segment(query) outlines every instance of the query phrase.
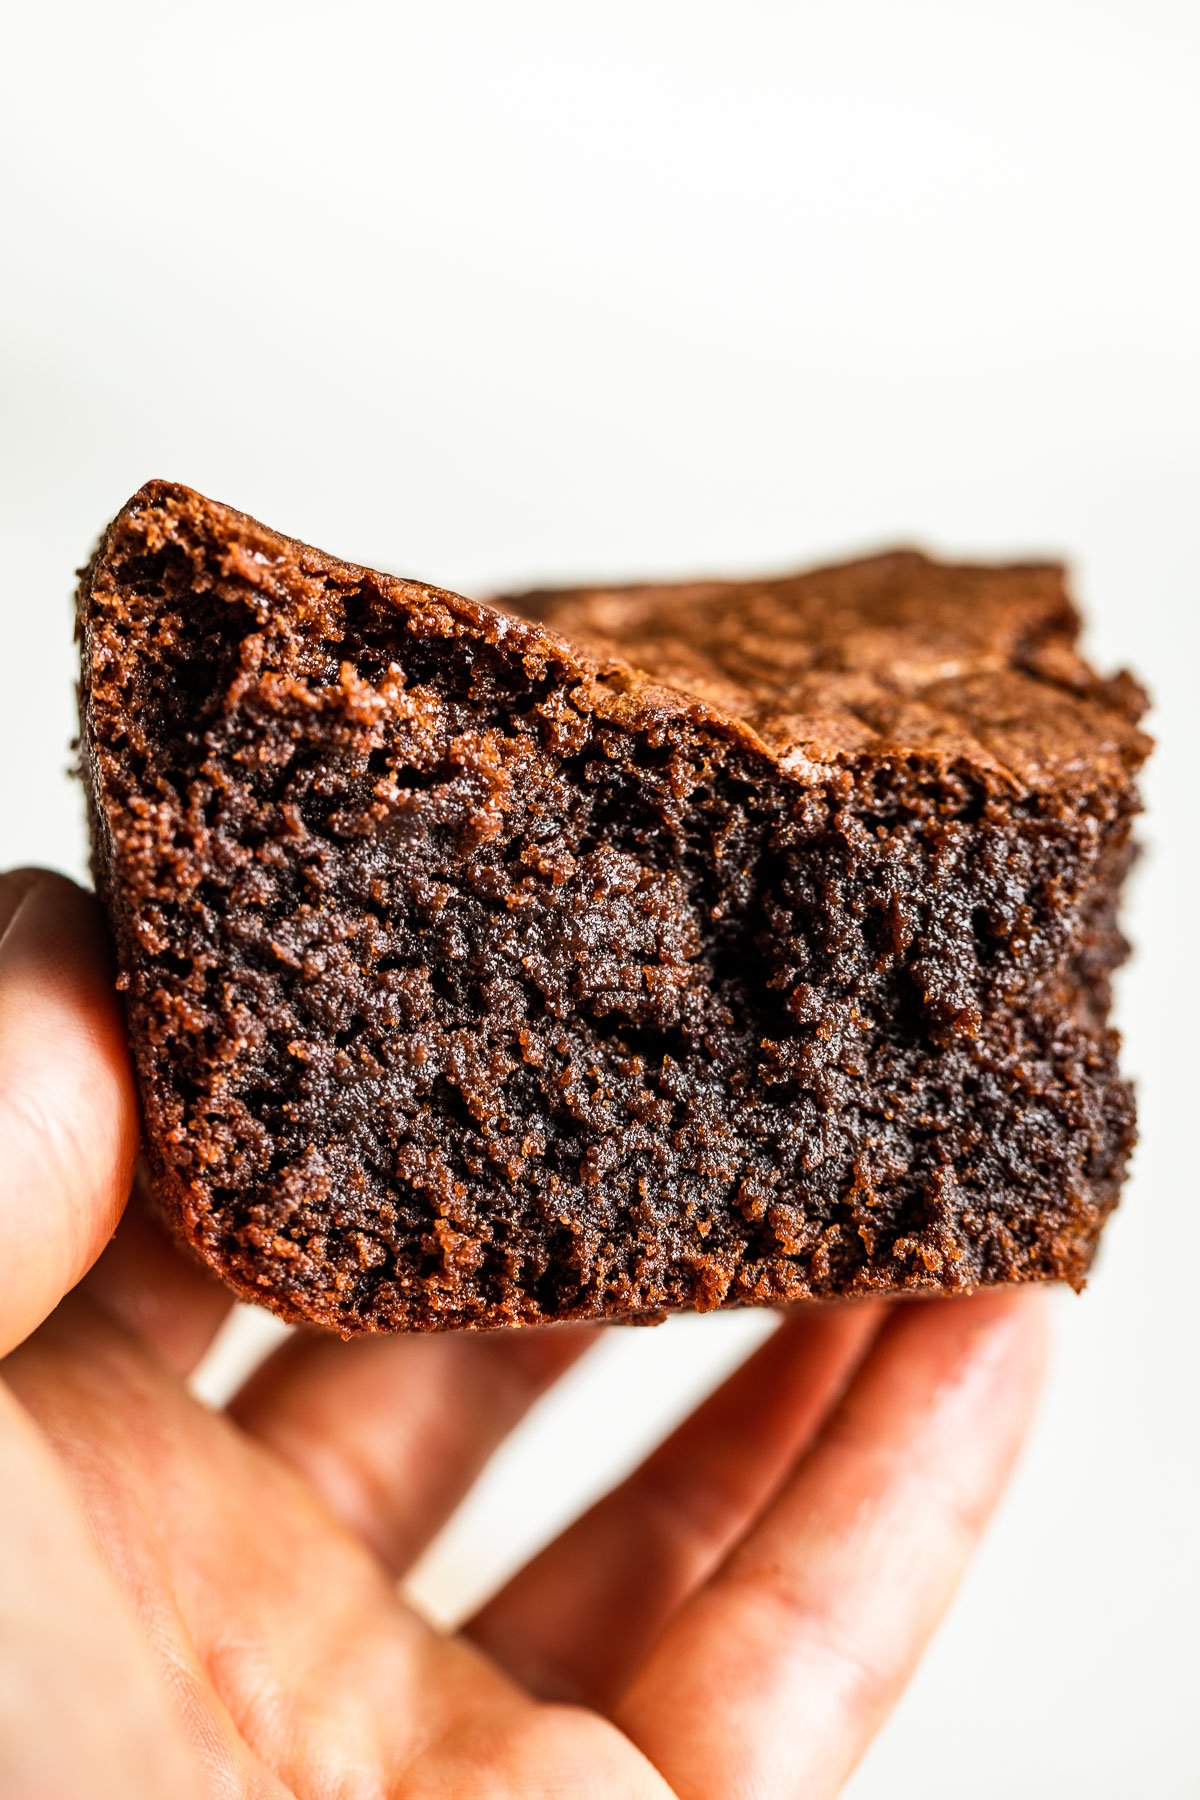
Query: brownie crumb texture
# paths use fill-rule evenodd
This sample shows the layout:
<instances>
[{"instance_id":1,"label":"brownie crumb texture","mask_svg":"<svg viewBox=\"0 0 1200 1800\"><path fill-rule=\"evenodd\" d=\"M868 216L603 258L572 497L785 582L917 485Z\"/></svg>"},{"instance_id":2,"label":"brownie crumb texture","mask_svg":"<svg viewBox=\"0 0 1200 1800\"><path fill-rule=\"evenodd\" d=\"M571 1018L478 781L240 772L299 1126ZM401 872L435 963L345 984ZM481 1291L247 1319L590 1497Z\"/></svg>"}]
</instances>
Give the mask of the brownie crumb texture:
<instances>
[{"instance_id":1,"label":"brownie crumb texture","mask_svg":"<svg viewBox=\"0 0 1200 1800\"><path fill-rule=\"evenodd\" d=\"M151 482L110 526L79 585L82 739L95 872L117 947L157 1199L179 1236L242 1296L339 1331L480 1327L1052 1279L1082 1284L1134 1139L1133 1108L1108 1024L1110 975L1124 952L1115 912L1130 852L1143 697L1130 676L1100 680L1075 650L1078 621L1056 566L950 567L905 550L781 580L528 595L492 607L334 560L178 486Z\"/></svg>"}]
</instances>

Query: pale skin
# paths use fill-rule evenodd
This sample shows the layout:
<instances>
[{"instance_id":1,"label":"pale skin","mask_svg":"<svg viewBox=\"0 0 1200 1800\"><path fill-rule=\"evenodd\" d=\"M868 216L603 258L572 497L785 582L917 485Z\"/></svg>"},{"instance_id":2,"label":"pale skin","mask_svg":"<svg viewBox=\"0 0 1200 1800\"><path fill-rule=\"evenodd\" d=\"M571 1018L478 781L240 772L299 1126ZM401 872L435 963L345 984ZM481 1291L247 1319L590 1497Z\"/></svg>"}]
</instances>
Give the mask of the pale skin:
<instances>
[{"instance_id":1,"label":"pale skin","mask_svg":"<svg viewBox=\"0 0 1200 1800\"><path fill-rule=\"evenodd\" d=\"M134 1196L138 1117L120 1015L95 902L61 878L26 871L0 879L0 1790L8 1800L384 1800L669 1800L819 1800L838 1793L892 1706L957 1585L1026 1433L1044 1359L1043 1297L1015 1290L927 1304L801 1308L636 1472L534 1559L453 1636L437 1632L401 1601L397 1583L527 1407L593 1340L582 1328L342 1342L298 1332L267 1360L221 1413L192 1398L186 1380L227 1312L228 1295L170 1244Z\"/></svg>"}]
</instances>

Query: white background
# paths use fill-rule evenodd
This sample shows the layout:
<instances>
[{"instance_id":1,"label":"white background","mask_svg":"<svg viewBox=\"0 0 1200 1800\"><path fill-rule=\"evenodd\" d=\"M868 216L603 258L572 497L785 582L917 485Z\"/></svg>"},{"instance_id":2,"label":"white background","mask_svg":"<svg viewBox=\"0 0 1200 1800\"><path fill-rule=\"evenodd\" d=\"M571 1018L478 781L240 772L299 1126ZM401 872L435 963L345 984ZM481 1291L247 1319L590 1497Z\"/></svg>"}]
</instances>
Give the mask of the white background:
<instances>
[{"instance_id":1,"label":"white background","mask_svg":"<svg viewBox=\"0 0 1200 1800\"><path fill-rule=\"evenodd\" d=\"M851 1789L856 1800L1068 1796L1163 1800L1197 1793L1196 1140L1197 478L1200 472L1198 9L1184 0L700 4L698 0L398 4L88 4L14 8L0 50L3 230L0 293L0 856L81 869L80 801L64 775L72 726L71 574L108 516L150 474L183 480L338 553L470 591L545 578L767 569L902 538L962 553L1062 552L1074 561L1100 661L1130 660L1154 688L1160 743L1130 924L1139 946L1121 1006L1144 1119L1137 1173L1086 1298L1061 1300L1057 1370L1036 1439L986 1551L917 1683ZM613 1337L517 1439L421 1574L420 1592L446 1612L616 1472L762 1325L752 1318L713 1318Z\"/></svg>"}]
</instances>

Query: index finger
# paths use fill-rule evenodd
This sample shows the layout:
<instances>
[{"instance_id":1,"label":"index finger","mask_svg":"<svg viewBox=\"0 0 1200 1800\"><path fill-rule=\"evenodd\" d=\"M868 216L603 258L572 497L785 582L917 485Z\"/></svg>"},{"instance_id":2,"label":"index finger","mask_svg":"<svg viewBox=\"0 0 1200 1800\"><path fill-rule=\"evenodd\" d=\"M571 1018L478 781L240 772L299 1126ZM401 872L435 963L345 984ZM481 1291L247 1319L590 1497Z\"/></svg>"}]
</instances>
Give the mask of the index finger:
<instances>
[{"instance_id":1,"label":"index finger","mask_svg":"<svg viewBox=\"0 0 1200 1800\"><path fill-rule=\"evenodd\" d=\"M36 869L0 875L0 1269L0 1356L25 1339L91 1265L113 1233L130 1188L138 1132L136 1095L106 936L96 901L63 877Z\"/></svg>"}]
</instances>

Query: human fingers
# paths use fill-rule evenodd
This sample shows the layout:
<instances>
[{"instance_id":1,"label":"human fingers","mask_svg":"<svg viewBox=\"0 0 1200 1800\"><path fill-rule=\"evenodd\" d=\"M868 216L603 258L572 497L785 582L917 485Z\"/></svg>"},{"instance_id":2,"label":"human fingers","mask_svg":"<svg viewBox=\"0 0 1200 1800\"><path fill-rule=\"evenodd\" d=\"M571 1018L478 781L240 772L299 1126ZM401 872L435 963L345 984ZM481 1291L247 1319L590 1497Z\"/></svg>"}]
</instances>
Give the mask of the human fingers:
<instances>
[{"instance_id":1,"label":"human fingers","mask_svg":"<svg viewBox=\"0 0 1200 1800\"><path fill-rule=\"evenodd\" d=\"M633 1472L516 1574L467 1626L468 1635L534 1692L550 1697L611 1706L676 1607L702 1582L769 1500L821 1422L880 1324L880 1311L872 1306L847 1305L796 1309L760 1348Z\"/></svg>"},{"instance_id":2,"label":"human fingers","mask_svg":"<svg viewBox=\"0 0 1200 1800\"><path fill-rule=\"evenodd\" d=\"M136 1097L103 925L94 899L62 877L36 869L0 875L0 1254L5 1274L0 1299L0 1354L13 1347L41 1322L96 1258L113 1231L129 1191L137 1133Z\"/></svg>"},{"instance_id":3,"label":"human fingers","mask_svg":"<svg viewBox=\"0 0 1200 1800\"><path fill-rule=\"evenodd\" d=\"M701 1590L676 1614L612 1715L684 1800L794 1795L816 1800L837 1794L900 1692L956 1586L1003 1486L1029 1422L1044 1357L1044 1302L1036 1293L1007 1291L898 1308L799 1468L760 1522Z\"/></svg>"},{"instance_id":4,"label":"human fingers","mask_svg":"<svg viewBox=\"0 0 1200 1800\"><path fill-rule=\"evenodd\" d=\"M499 1444L546 1388L580 1356L595 1336L589 1327L554 1327L481 1333L365 1338L349 1343L301 1332L286 1342L252 1375L228 1409L237 1422L299 1470L339 1518L359 1534L394 1573L404 1572L454 1509Z\"/></svg>"}]
</instances>

